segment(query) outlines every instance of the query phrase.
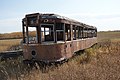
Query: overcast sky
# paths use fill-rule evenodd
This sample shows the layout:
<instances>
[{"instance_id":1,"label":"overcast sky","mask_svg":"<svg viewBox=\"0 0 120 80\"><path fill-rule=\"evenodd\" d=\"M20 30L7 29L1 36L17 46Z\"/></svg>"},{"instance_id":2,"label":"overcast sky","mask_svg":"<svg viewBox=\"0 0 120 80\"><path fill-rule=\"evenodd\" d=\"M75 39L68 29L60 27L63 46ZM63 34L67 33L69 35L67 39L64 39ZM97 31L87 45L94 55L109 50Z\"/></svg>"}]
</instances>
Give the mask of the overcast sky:
<instances>
[{"instance_id":1,"label":"overcast sky","mask_svg":"<svg viewBox=\"0 0 120 80\"><path fill-rule=\"evenodd\" d=\"M77 20L84 23L95 26L98 28L98 31L116 30L120 30L120 0L1 0L0 3L0 33L13 32L22 31L21 24L22 26L21 21L22 19L25 15L26 14L39 12L40 13L54 13L71 18L75 20Z\"/></svg>"}]
</instances>

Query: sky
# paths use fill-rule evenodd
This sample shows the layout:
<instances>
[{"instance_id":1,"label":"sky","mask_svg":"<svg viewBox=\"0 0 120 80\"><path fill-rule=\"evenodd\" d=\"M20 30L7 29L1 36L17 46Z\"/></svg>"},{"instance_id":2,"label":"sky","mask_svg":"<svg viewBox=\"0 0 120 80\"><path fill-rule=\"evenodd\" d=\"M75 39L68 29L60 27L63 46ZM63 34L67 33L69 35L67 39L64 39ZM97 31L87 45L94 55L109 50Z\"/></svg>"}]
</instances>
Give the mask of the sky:
<instances>
[{"instance_id":1,"label":"sky","mask_svg":"<svg viewBox=\"0 0 120 80\"><path fill-rule=\"evenodd\" d=\"M22 18L24 18L26 14L37 13L53 13L68 17L72 19L76 20L83 23L97 27L98 31L118 30L120 30L120 0L1 0L0 3L0 33L4 33L17 32L19 31L20 33L22 30Z\"/></svg>"}]
</instances>

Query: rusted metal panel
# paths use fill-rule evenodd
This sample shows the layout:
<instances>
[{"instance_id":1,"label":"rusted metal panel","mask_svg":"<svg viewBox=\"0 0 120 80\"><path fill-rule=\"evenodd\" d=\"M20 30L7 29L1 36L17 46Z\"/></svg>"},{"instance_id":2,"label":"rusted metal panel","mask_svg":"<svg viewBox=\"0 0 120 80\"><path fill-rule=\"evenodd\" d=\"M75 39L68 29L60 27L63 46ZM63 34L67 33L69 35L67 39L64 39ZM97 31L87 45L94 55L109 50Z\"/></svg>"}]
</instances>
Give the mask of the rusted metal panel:
<instances>
[{"instance_id":1,"label":"rusted metal panel","mask_svg":"<svg viewBox=\"0 0 120 80\"><path fill-rule=\"evenodd\" d=\"M34 58L38 60L52 61L59 60L62 58L66 59L72 57L74 52L88 48L94 44L95 44L97 40L96 37L92 37L95 36L92 34L95 34L94 31L96 28L92 26L87 25L68 18L53 14L41 14L37 13L35 14L29 14L23 19L26 20L26 24L25 26L23 22L23 31L24 33L24 27L26 27L26 31L27 43L23 44L23 48L24 58L29 60ZM50 39L49 41L47 40L46 41L47 44L44 44L44 41L46 40L42 40L42 29L40 28L44 28L44 38L48 39L46 37L51 35L48 35L45 37L45 26L43 27L40 26L43 24L47 25L52 25L53 23L53 28L49 27L48 28L54 31L52 32L51 32L53 39L53 40L51 39L53 43L54 44L49 43ZM37 37L38 43L34 44L29 43L29 34L28 27L36 27L37 31ZM58 43L59 39L61 39L59 34L59 36L58 37L57 30L58 32L57 28L60 27L56 25L59 23L63 24L63 29L60 30L64 30L61 34L63 38L62 43ZM88 29L88 27L91 31L91 35L88 39L88 33L87 35ZM25 38L25 33L22 34L24 34L24 40ZM77 31L78 33L78 35L77 36ZM79 29L77 29L78 26ZM73 34L74 32L74 36ZM78 31L79 30L79 33ZM49 39L51 38L48 38ZM78 39L79 38L81 39Z\"/></svg>"},{"instance_id":2,"label":"rusted metal panel","mask_svg":"<svg viewBox=\"0 0 120 80\"><path fill-rule=\"evenodd\" d=\"M23 49L25 59L32 59L32 57L34 57L38 60L56 60L61 58L64 57L65 52L64 49L64 44L60 44L48 45L32 44L28 44L30 45L24 45L23 47L24 51ZM34 56L31 54L33 50L34 51L36 52L36 55Z\"/></svg>"},{"instance_id":3,"label":"rusted metal panel","mask_svg":"<svg viewBox=\"0 0 120 80\"><path fill-rule=\"evenodd\" d=\"M66 42L65 47L66 54L64 55L68 58L69 58L73 56L73 48L72 50L73 46L72 48L72 43L73 42L70 41Z\"/></svg>"},{"instance_id":4,"label":"rusted metal panel","mask_svg":"<svg viewBox=\"0 0 120 80\"><path fill-rule=\"evenodd\" d=\"M38 60L53 61L58 60L62 58L69 58L73 56L74 52L76 52L76 51L85 49L91 46L96 43L96 38L91 38L87 39L81 40L76 40L72 42L70 41L65 42L67 43L61 43L57 44L59 43L49 45L35 44L31 44L25 45L27 44L23 45L23 53L24 53L23 55L25 59L29 59L28 60L33 58L33 57ZM32 51L35 51L36 53L36 55L32 55Z\"/></svg>"}]
</instances>

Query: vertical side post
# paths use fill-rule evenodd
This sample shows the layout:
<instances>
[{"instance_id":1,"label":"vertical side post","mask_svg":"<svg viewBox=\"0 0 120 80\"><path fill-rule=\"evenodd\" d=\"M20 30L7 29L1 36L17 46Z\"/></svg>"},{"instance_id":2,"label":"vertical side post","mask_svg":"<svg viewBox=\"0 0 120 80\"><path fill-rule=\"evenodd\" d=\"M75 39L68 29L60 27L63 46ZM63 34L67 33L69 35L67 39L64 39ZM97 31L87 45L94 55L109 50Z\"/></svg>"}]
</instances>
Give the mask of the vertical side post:
<instances>
[{"instance_id":1,"label":"vertical side post","mask_svg":"<svg viewBox=\"0 0 120 80\"><path fill-rule=\"evenodd\" d=\"M25 30L24 25L24 21L22 19L22 27L23 39L23 43L25 43Z\"/></svg>"},{"instance_id":2,"label":"vertical side post","mask_svg":"<svg viewBox=\"0 0 120 80\"><path fill-rule=\"evenodd\" d=\"M95 29L96 33L95 37L97 37L97 28L96 31Z\"/></svg>"},{"instance_id":3,"label":"vertical side post","mask_svg":"<svg viewBox=\"0 0 120 80\"><path fill-rule=\"evenodd\" d=\"M41 43L40 38L41 38L40 33L40 28L41 27L37 26L37 39L38 43Z\"/></svg>"},{"instance_id":4,"label":"vertical side post","mask_svg":"<svg viewBox=\"0 0 120 80\"><path fill-rule=\"evenodd\" d=\"M78 40L80 37L80 27L78 25Z\"/></svg>"},{"instance_id":5,"label":"vertical side post","mask_svg":"<svg viewBox=\"0 0 120 80\"><path fill-rule=\"evenodd\" d=\"M29 44L29 38L28 27L28 23L27 16L25 17L26 23L26 34L27 40L27 44Z\"/></svg>"},{"instance_id":6,"label":"vertical side post","mask_svg":"<svg viewBox=\"0 0 120 80\"><path fill-rule=\"evenodd\" d=\"M74 31L75 41L76 39L76 26L74 26Z\"/></svg>"},{"instance_id":7,"label":"vertical side post","mask_svg":"<svg viewBox=\"0 0 120 80\"><path fill-rule=\"evenodd\" d=\"M64 28L63 32L64 30L63 35L63 40L66 41L66 37L65 30L65 23L63 23L63 30Z\"/></svg>"},{"instance_id":8,"label":"vertical side post","mask_svg":"<svg viewBox=\"0 0 120 80\"><path fill-rule=\"evenodd\" d=\"M80 25L79 32L80 30L80 34L79 38L81 39L82 37L81 33L82 35L81 31L81 27Z\"/></svg>"},{"instance_id":9,"label":"vertical side post","mask_svg":"<svg viewBox=\"0 0 120 80\"><path fill-rule=\"evenodd\" d=\"M71 40L72 42L73 38L73 26L74 25L70 24L70 30L71 36L70 34Z\"/></svg>"},{"instance_id":10,"label":"vertical side post","mask_svg":"<svg viewBox=\"0 0 120 80\"><path fill-rule=\"evenodd\" d=\"M57 43L57 38L56 27L56 22L54 22L54 42Z\"/></svg>"},{"instance_id":11,"label":"vertical side post","mask_svg":"<svg viewBox=\"0 0 120 80\"><path fill-rule=\"evenodd\" d=\"M88 29L88 39L89 37L89 27Z\"/></svg>"},{"instance_id":12,"label":"vertical side post","mask_svg":"<svg viewBox=\"0 0 120 80\"><path fill-rule=\"evenodd\" d=\"M36 17L38 17L38 24L37 31L38 43L42 44L40 43L42 43L42 39L41 28L41 18L40 14Z\"/></svg>"},{"instance_id":13,"label":"vertical side post","mask_svg":"<svg viewBox=\"0 0 120 80\"><path fill-rule=\"evenodd\" d=\"M83 33L84 27L82 27L82 38L84 38L84 31Z\"/></svg>"},{"instance_id":14,"label":"vertical side post","mask_svg":"<svg viewBox=\"0 0 120 80\"><path fill-rule=\"evenodd\" d=\"M45 30L45 26L44 29L44 42L45 40L45 32L46 34Z\"/></svg>"},{"instance_id":15,"label":"vertical side post","mask_svg":"<svg viewBox=\"0 0 120 80\"><path fill-rule=\"evenodd\" d=\"M27 43L29 43L29 39L28 28L28 24L26 27L26 33L27 39Z\"/></svg>"},{"instance_id":16,"label":"vertical side post","mask_svg":"<svg viewBox=\"0 0 120 80\"><path fill-rule=\"evenodd\" d=\"M87 39L88 37L88 27L87 29Z\"/></svg>"}]
</instances>

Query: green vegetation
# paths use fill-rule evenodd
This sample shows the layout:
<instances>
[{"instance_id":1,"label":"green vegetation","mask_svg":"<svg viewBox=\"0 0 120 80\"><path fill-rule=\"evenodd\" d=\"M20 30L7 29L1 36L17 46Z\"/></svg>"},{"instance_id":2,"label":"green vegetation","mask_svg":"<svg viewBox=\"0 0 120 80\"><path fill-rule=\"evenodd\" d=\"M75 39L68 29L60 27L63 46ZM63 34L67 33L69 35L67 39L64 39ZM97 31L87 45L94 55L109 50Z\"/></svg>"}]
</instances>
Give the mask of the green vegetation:
<instances>
[{"instance_id":1,"label":"green vegetation","mask_svg":"<svg viewBox=\"0 0 120 80\"><path fill-rule=\"evenodd\" d=\"M114 32L108 31L110 32L98 32L98 44L84 51L80 52L74 57L67 62L57 67L55 65L49 66L47 67L45 71L44 71L40 69L36 69L35 67L32 69L28 67L30 66L25 66L22 62L22 57L17 57L19 58L9 60L5 62L5 61L0 62L0 79L7 80L7 79L10 80L119 80L120 78L120 58L120 32Z\"/></svg>"}]
</instances>

